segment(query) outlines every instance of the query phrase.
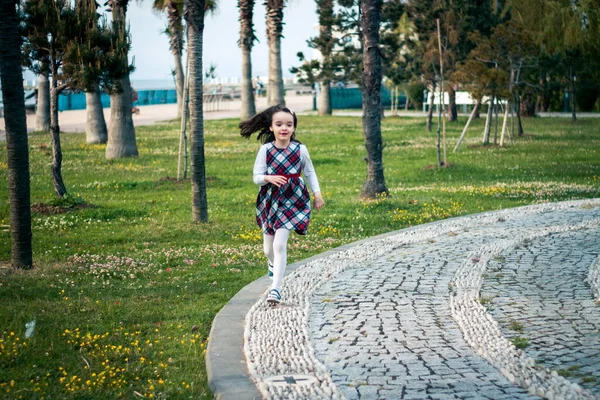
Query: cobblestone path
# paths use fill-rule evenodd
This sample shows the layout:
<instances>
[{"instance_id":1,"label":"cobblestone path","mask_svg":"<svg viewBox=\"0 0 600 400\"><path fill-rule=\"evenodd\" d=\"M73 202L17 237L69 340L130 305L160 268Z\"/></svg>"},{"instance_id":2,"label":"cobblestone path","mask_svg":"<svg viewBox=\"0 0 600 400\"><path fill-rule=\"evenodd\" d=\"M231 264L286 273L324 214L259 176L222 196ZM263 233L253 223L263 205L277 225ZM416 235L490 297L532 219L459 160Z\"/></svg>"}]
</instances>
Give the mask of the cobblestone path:
<instances>
[{"instance_id":1,"label":"cobblestone path","mask_svg":"<svg viewBox=\"0 0 600 400\"><path fill-rule=\"evenodd\" d=\"M524 338L529 344L524 351L539 363L559 372L600 398L600 308L593 298L587 281L588 269L597 259L600 246L600 230L573 233L552 235L536 241L526 243L510 252L504 252L488 265L489 273L482 288L482 297L489 299L489 312L499 322L503 334L508 338Z\"/></svg>"},{"instance_id":2,"label":"cobblestone path","mask_svg":"<svg viewBox=\"0 0 600 400\"><path fill-rule=\"evenodd\" d=\"M600 304L594 299L598 292L600 261L600 201L591 201L539 205L454 219L420 227L360 245L305 265L286 278L284 305L271 310L260 301L247 316L246 349L249 369L264 398L432 399L469 399L600 398ZM275 374L313 374L318 381L310 386L291 385L283 386L272 385L267 378ZM524 351L518 350L509 340L528 345Z\"/></svg>"}]
</instances>

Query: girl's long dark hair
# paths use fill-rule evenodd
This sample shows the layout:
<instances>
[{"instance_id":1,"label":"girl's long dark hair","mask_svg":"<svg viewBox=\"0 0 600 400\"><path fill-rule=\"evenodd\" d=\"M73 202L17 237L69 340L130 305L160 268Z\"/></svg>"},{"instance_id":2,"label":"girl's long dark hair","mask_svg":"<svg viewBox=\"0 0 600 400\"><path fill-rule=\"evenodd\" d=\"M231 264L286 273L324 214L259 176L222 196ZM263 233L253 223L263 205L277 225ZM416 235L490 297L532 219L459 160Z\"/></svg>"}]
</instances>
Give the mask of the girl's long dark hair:
<instances>
[{"instance_id":1,"label":"girl's long dark hair","mask_svg":"<svg viewBox=\"0 0 600 400\"><path fill-rule=\"evenodd\" d=\"M297 141L295 138L295 132L297 124L297 118L295 113L288 108L282 105L276 105L271 107L270 107L251 118L239 124L240 132L241 136L249 139L254 133L258 132L257 139L264 144L275 140L274 133L269 129L272 124L272 118L275 113L280 112L290 113L293 117L294 132L291 137L291 141Z\"/></svg>"}]
</instances>

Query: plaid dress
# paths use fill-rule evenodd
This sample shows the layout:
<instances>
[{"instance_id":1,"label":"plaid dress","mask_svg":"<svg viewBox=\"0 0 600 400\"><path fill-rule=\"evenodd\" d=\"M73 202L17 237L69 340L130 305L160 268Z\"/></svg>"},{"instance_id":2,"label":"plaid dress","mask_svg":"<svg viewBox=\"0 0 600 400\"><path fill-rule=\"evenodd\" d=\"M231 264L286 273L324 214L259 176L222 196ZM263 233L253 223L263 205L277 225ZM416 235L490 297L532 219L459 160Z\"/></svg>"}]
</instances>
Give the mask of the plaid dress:
<instances>
[{"instance_id":1,"label":"plaid dress","mask_svg":"<svg viewBox=\"0 0 600 400\"><path fill-rule=\"evenodd\" d=\"M306 235L310 219L310 196L304 181L299 177L290 177L285 185L278 187L270 183L261 186L257 199L256 214L256 222L265 234L274 235L276 230L282 228L295 231L301 235ZM279 149L272 143L267 144L266 153L267 175L299 175L301 171L301 164L300 143L292 141L286 149Z\"/></svg>"}]
</instances>

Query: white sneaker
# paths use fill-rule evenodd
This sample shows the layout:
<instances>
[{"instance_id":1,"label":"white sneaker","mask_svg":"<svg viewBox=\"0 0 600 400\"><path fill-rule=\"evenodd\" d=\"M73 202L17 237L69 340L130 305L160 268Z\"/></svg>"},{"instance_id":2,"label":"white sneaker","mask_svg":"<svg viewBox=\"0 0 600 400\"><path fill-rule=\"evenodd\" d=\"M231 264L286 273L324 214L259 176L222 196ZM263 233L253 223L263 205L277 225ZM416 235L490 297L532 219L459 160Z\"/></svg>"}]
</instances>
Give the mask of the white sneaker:
<instances>
[{"instance_id":1,"label":"white sneaker","mask_svg":"<svg viewBox=\"0 0 600 400\"><path fill-rule=\"evenodd\" d=\"M281 295L278 289L271 289L268 294L266 299L267 303L271 304L272 305L279 304L281 301Z\"/></svg>"}]
</instances>

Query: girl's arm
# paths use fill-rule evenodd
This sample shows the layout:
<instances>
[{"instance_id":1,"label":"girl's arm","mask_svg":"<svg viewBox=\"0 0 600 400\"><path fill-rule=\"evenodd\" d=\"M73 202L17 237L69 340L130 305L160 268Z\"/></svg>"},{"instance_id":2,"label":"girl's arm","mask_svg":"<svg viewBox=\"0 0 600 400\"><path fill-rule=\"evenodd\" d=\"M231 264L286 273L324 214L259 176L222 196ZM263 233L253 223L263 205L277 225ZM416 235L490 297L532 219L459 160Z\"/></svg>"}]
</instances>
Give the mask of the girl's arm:
<instances>
[{"instance_id":1,"label":"girl's arm","mask_svg":"<svg viewBox=\"0 0 600 400\"><path fill-rule=\"evenodd\" d=\"M309 154L305 145L301 145L301 166L302 170L313 193L320 193L320 188L317 176Z\"/></svg>"},{"instance_id":2,"label":"girl's arm","mask_svg":"<svg viewBox=\"0 0 600 400\"><path fill-rule=\"evenodd\" d=\"M314 202L313 204L315 209L320 210L325 204L321 194L320 188L317 176L309 154L305 145L301 145L301 166L305 176L312 191L314 196Z\"/></svg>"},{"instance_id":3,"label":"girl's arm","mask_svg":"<svg viewBox=\"0 0 600 400\"><path fill-rule=\"evenodd\" d=\"M287 182L287 180L285 177L277 175L267 175L266 154L266 145L263 145L259 150L257 157L255 161L253 172L253 179L254 183L260 186L264 186L268 183L271 183L279 187Z\"/></svg>"},{"instance_id":4,"label":"girl's arm","mask_svg":"<svg viewBox=\"0 0 600 400\"><path fill-rule=\"evenodd\" d=\"M264 180L267 173L266 156L266 148L263 144L259 150L255 162L253 170L253 179L254 183L260 186L263 186L268 183Z\"/></svg>"}]
</instances>

